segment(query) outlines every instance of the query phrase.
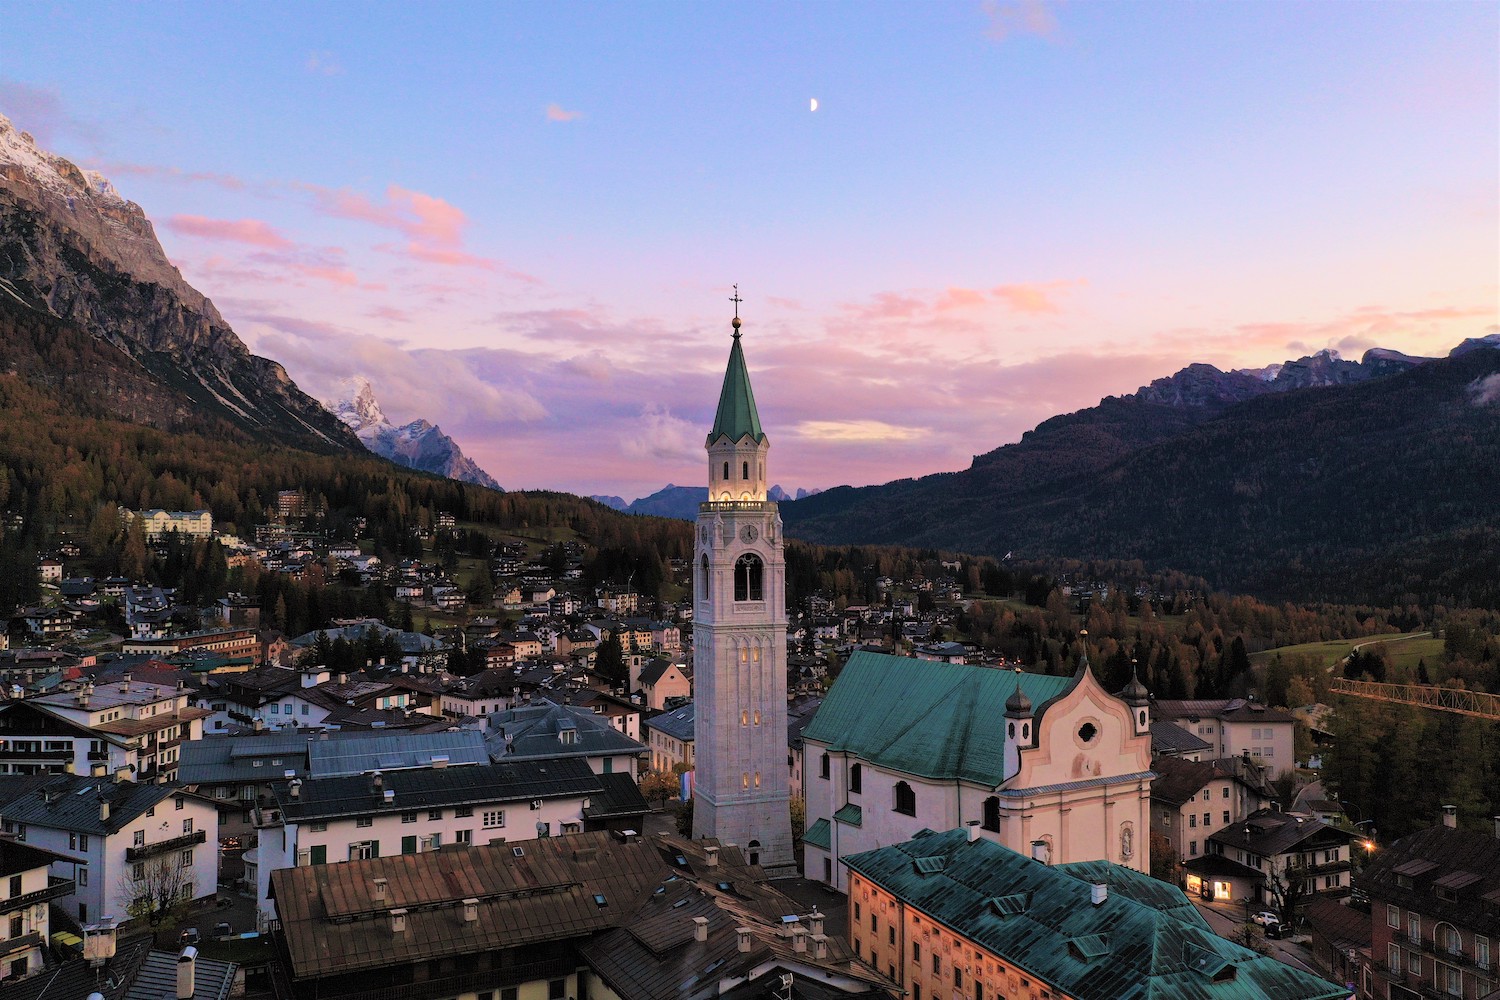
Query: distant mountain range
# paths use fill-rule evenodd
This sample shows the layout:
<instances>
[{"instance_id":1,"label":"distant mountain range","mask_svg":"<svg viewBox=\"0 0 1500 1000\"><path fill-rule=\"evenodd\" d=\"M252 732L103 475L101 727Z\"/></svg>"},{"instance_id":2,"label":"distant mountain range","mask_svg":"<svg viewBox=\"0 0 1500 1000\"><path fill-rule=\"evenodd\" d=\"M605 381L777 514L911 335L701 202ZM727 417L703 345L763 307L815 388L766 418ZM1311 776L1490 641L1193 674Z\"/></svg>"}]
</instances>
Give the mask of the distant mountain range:
<instances>
[{"instance_id":1,"label":"distant mountain range","mask_svg":"<svg viewBox=\"0 0 1500 1000\"><path fill-rule=\"evenodd\" d=\"M105 178L37 148L33 140L0 115L0 303L5 306L7 335L0 346L9 369L59 380L74 379L89 408L169 430L205 428L322 451L359 448L355 435L292 382L278 363L251 354L207 298L187 284L166 257L140 206L121 198ZM96 339L102 349L89 352L87 371L61 371L46 355L63 330L78 330Z\"/></svg>"},{"instance_id":2,"label":"distant mountain range","mask_svg":"<svg viewBox=\"0 0 1500 1000\"><path fill-rule=\"evenodd\" d=\"M708 488L679 486L669 484L656 492L628 503L618 496L595 495L588 498L613 509L631 514L656 516L688 520L695 520L698 514L698 505L708 500ZM818 492L798 488L793 496L777 484L768 489L768 499L780 503L808 497Z\"/></svg>"},{"instance_id":3,"label":"distant mountain range","mask_svg":"<svg viewBox=\"0 0 1500 1000\"><path fill-rule=\"evenodd\" d=\"M500 486L493 478L463 453L458 444L437 426L422 418L400 426L393 425L380 409L369 380L357 375L344 381L342 394L327 406L342 422L351 429L368 450L403 466L498 490Z\"/></svg>"},{"instance_id":4,"label":"distant mountain range","mask_svg":"<svg viewBox=\"0 0 1500 1000\"><path fill-rule=\"evenodd\" d=\"M1441 600L1453 606L1500 603L1493 567L1500 550L1500 334L1466 341L1443 359L1421 359L1373 349L1356 364L1327 351L1258 372L1229 372L1196 364L1130 394L1045 421L1014 443L979 456L967 470L861 488L842 487L781 507L791 535L826 544L895 544L1020 558L1138 560L1143 566L1201 575L1218 587L1276 597L1382 603Z\"/></svg>"}]
</instances>

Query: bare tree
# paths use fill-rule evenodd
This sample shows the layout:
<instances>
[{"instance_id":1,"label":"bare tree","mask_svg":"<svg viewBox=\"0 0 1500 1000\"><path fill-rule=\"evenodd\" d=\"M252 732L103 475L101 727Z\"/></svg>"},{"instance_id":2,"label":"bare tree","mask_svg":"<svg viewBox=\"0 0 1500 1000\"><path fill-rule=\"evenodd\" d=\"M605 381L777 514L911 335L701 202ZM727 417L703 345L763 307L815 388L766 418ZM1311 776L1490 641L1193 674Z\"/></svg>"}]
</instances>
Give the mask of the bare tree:
<instances>
[{"instance_id":1,"label":"bare tree","mask_svg":"<svg viewBox=\"0 0 1500 1000\"><path fill-rule=\"evenodd\" d=\"M145 919L153 927L169 920L191 899L193 883L193 870L183 867L177 852L170 852L150 859L132 864L120 875L119 886L127 914L133 919Z\"/></svg>"}]
</instances>

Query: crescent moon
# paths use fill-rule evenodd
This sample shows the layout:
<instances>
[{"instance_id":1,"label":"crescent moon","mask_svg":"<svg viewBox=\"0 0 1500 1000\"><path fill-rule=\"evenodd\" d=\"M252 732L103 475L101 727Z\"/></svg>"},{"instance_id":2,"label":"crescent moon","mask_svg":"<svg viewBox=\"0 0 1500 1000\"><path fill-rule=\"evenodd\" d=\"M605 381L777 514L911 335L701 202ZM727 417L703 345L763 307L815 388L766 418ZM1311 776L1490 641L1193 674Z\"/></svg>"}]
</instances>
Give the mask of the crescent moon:
<instances>
[{"instance_id":1,"label":"crescent moon","mask_svg":"<svg viewBox=\"0 0 1500 1000\"><path fill-rule=\"evenodd\" d=\"M810 100L810 111L815 112L817 111L819 106L818 101L815 97Z\"/></svg>"}]
</instances>

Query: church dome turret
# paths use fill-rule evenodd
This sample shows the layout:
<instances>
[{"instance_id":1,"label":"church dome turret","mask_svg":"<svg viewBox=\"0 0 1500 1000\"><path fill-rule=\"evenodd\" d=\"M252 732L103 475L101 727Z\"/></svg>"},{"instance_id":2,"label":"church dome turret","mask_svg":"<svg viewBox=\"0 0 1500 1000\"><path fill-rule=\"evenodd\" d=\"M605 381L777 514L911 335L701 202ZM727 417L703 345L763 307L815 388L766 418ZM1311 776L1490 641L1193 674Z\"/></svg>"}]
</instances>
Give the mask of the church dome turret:
<instances>
[{"instance_id":1,"label":"church dome turret","mask_svg":"<svg viewBox=\"0 0 1500 1000\"><path fill-rule=\"evenodd\" d=\"M1133 667L1131 679L1123 689L1118 693L1118 697L1131 707L1137 707L1149 705L1150 695L1148 690L1140 680L1135 669Z\"/></svg>"},{"instance_id":2,"label":"church dome turret","mask_svg":"<svg viewBox=\"0 0 1500 1000\"><path fill-rule=\"evenodd\" d=\"M1014 691L1006 701L1005 706L1007 717L1021 717L1030 715L1033 708L1032 701L1022 692L1020 680L1022 671L1017 667L1016 672L1016 685Z\"/></svg>"}]
</instances>

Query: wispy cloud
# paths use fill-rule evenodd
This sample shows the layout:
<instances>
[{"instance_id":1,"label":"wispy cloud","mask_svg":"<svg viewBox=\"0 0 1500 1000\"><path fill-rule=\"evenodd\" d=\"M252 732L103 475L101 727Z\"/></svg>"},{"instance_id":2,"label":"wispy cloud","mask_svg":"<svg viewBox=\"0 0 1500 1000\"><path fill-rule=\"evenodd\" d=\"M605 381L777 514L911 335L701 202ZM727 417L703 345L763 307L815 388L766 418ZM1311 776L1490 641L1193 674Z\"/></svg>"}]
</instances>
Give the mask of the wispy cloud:
<instances>
[{"instance_id":1,"label":"wispy cloud","mask_svg":"<svg viewBox=\"0 0 1500 1000\"><path fill-rule=\"evenodd\" d=\"M984 35L998 43L1016 35L1031 35L1047 38L1055 38L1059 30L1058 21L1050 6L1042 0L984 0L980 7L988 19Z\"/></svg>"},{"instance_id":2,"label":"wispy cloud","mask_svg":"<svg viewBox=\"0 0 1500 1000\"><path fill-rule=\"evenodd\" d=\"M201 183L232 191L242 191L250 189L252 185L244 179L229 174L201 171L189 171L173 166L150 165L116 161L96 161L89 161L88 166L114 179L125 177L138 177L150 179L167 179L176 182Z\"/></svg>"},{"instance_id":3,"label":"wispy cloud","mask_svg":"<svg viewBox=\"0 0 1500 1000\"><path fill-rule=\"evenodd\" d=\"M324 50L310 52L304 63L305 70L310 73L323 76L335 76L344 74L344 68L333 52Z\"/></svg>"},{"instance_id":4,"label":"wispy cloud","mask_svg":"<svg viewBox=\"0 0 1500 1000\"><path fill-rule=\"evenodd\" d=\"M931 432L928 428L902 426L871 419L856 420L807 420L794 425L793 432L801 437L822 442L855 443L897 442L914 441L928 436Z\"/></svg>"},{"instance_id":5,"label":"wispy cloud","mask_svg":"<svg viewBox=\"0 0 1500 1000\"><path fill-rule=\"evenodd\" d=\"M6 115L17 128L31 133L41 147L51 147L61 134L70 134L96 145L101 139L101 131L96 124L71 112L59 94L53 89L35 86L7 78L0 78L0 112Z\"/></svg>"},{"instance_id":6,"label":"wispy cloud","mask_svg":"<svg viewBox=\"0 0 1500 1000\"><path fill-rule=\"evenodd\" d=\"M227 220L210 218L196 215L172 215L163 222L164 227L181 235L207 239L228 241L275 249L289 249L294 244L262 220L252 219Z\"/></svg>"},{"instance_id":7,"label":"wispy cloud","mask_svg":"<svg viewBox=\"0 0 1500 1000\"><path fill-rule=\"evenodd\" d=\"M549 103L545 110L547 121L562 123L571 122L582 118L584 113L574 110L568 110L556 103Z\"/></svg>"}]
</instances>

